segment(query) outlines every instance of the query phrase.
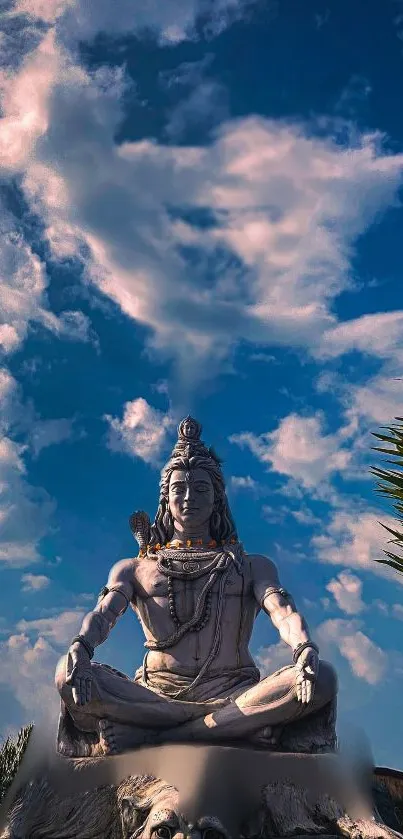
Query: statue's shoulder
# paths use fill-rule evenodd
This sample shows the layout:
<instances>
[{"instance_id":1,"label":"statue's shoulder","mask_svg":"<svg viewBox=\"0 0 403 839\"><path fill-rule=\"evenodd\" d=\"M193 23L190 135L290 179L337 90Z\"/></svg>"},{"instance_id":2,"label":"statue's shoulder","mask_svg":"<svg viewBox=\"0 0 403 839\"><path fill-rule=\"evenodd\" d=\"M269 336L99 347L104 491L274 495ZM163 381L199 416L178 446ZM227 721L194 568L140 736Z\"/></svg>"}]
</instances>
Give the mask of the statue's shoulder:
<instances>
[{"instance_id":1,"label":"statue's shoulder","mask_svg":"<svg viewBox=\"0 0 403 839\"><path fill-rule=\"evenodd\" d=\"M272 580L276 583L278 575L277 567L273 561L268 557L262 554L252 553L244 553L244 559L250 566L252 577L254 580L259 579Z\"/></svg>"},{"instance_id":2,"label":"statue's shoulder","mask_svg":"<svg viewBox=\"0 0 403 839\"><path fill-rule=\"evenodd\" d=\"M109 572L108 581L108 586L115 586L121 583L124 584L133 584L135 579L136 566L137 558L128 558L117 561L112 567Z\"/></svg>"}]
</instances>

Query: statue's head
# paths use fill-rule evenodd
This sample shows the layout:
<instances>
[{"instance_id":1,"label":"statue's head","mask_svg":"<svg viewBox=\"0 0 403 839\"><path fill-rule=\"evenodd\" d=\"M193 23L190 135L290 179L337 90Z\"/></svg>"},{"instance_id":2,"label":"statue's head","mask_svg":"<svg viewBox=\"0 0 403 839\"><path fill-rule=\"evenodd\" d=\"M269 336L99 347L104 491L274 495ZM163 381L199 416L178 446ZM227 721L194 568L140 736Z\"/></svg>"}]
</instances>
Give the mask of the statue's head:
<instances>
[{"instance_id":1,"label":"statue's head","mask_svg":"<svg viewBox=\"0 0 403 839\"><path fill-rule=\"evenodd\" d=\"M178 430L178 439L170 458L161 472L159 505L155 521L151 529L151 545L168 543L174 534L175 522L179 523L186 531L186 524L191 524L193 529L201 528L208 523L210 537L218 543L226 542L237 537L234 523L229 508L220 460L211 447L207 448L200 439L201 425L190 416L180 423Z\"/></svg>"}]
</instances>

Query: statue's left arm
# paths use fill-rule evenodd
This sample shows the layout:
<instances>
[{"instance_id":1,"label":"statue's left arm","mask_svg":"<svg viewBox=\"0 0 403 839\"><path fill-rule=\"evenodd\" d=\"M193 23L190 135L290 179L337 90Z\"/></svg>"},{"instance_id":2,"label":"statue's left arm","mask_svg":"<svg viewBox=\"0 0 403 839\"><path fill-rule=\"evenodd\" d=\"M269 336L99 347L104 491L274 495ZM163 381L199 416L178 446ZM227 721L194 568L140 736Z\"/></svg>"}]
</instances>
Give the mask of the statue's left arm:
<instances>
[{"instance_id":1,"label":"statue's left arm","mask_svg":"<svg viewBox=\"0 0 403 839\"><path fill-rule=\"evenodd\" d=\"M278 629L280 636L284 642L290 646L293 652L293 659L297 672L296 677L297 697L300 702L307 703L311 700L318 671L318 656L319 650L311 638L308 626L304 618L296 608L293 598L281 585L275 564L265 556L255 555L249 557L251 564L254 595L259 605L270 617L274 626Z\"/></svg>"}]
</instances>

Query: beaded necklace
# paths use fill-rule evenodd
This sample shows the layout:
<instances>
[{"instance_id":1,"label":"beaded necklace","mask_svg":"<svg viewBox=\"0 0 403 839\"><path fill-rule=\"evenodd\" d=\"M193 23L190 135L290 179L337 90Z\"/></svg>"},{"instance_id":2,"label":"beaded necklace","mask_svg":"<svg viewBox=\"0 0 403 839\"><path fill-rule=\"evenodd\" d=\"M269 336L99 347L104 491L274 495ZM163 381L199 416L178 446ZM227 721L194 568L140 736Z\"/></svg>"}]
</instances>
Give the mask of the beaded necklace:
<instances>
[{"instance_id":1,"label":"beaded necklace","mask_svg":"<svg viewBox=\"0 0 403 839\"><path fill-rule=\"evenodd\" d=\"M168 583L168 605L170 614L173 621L177 627L181 627L186 622L181 622L177 614L175 599L175 595L173 578L179 576L173 569L171 559L166 559L167 568L170 572L167 579ZM202 630L208 622L211 613L212 591L211 588L206 594L205 600L203 606L203 610L199 622L189 629L193 632ZM184 579L189 578L189 574L185 574ZM196 576L193 572L193 578Z\"/></svg>"}]
</instances>

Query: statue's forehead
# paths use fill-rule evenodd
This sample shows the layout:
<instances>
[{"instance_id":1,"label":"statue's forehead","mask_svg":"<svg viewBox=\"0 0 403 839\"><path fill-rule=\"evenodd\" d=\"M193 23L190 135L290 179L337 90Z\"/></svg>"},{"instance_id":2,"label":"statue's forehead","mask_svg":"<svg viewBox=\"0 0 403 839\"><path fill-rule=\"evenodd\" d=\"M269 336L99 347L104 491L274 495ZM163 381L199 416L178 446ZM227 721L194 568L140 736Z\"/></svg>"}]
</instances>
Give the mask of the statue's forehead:
<instances>
[{"instance_id":1,"label":"statue's forehead","mask_svg":"<svg viewBox=\"0 0 403 839\"><path fill-rule=\"evenodd\" d=\"M186 482L193 481L205 481L211 484L211 478L208 472L201 468L196 468L188 471L183 469L184 470L173 470L170 480L170 485L174 482L180 481Z\"/></svg>"}]
</instances>

